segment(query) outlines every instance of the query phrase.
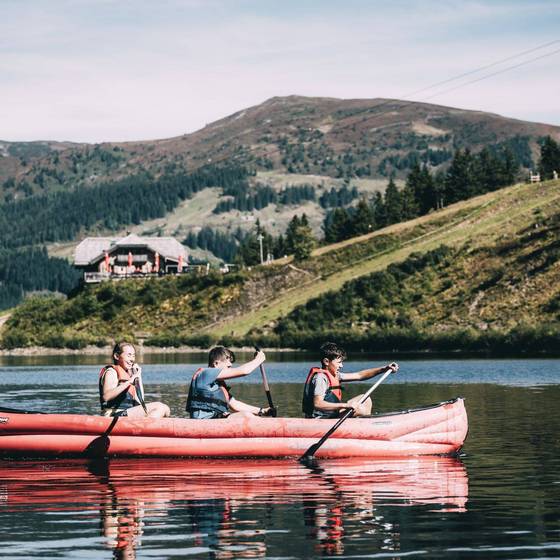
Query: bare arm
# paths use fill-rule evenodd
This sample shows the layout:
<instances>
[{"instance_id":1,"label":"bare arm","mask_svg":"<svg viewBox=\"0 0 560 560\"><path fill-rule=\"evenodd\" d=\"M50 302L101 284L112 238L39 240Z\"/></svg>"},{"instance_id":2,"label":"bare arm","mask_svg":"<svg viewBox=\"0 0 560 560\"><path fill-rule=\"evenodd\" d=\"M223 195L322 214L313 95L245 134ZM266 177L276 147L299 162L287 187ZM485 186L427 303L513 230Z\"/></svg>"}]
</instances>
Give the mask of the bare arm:
<instances>
[{"instance_id":1,"label":"bare arm","mask_svg":"<svg viewBox=\"0 0 560 560\"><path fill-rule=\"evenodd\" d=\"M254 359L244 364L237 367L225 368L221 371L217 377L217 379L229 379L233 378L242 377L248 375L260 365L264 362L266 357L263 351L258 351Z\"/></svg>"},{"instance_id":2,"label":"bare arm","mask_svg":"<svg viewBox=\"0 0 560 560\"><path fill-rule=\"evenodd\" d=\"M326 412L338 411L343 409L354 408L347 403L343 402L336 403L325 400L325 398L328 388L328 382L326 378L322 373L314 379L314 390L313 403L314 409Z\"/></svg>"},{"instance_id":3,"label":"bare arm","mask_svg":"<svg viewBox=\"0 0 560 560\"><path fill-rule=\"evenodd\" d=\"M261 410L260 408L253 406L238 400L232 397L228 404L229 408L234 412L249 412L257 416Z\"/></svg>"},{"instance_id":4,"label":"bare arm","mask_svg":"<svg viewBox=\"0 0 560 560\"><path fill-rule=\"evenodd\" d=\"M394 373L399 370L397 369L399 368L398 364L394 362L385 366L375 368L371 368L352 373L344 373L341 378L342 381L356 381L369 379L390 370Z\"/></svg>"},{"instance_id":5,"label":"bare arm","mask_svg":"<svg viewBox=\"0 0 560 560\"><path fill-rule=\"evenodd\" d=\"M344 402L336 403L325 401L323 397L315 394L313 402L315 409L323 411L338 411L342 409L346 409L355 408L349 404Z\"/></svg>"}]
</instances>

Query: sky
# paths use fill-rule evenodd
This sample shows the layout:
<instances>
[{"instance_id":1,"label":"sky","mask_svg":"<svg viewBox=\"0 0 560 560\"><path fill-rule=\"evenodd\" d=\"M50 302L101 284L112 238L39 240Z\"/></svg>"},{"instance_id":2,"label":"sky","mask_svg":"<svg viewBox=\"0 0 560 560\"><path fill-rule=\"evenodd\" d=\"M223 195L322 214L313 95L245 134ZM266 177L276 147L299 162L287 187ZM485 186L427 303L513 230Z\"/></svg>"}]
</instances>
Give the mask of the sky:
<instances>
[{"instance_id":1,"label":"sky","mask_svg":"<svg viewBox=\"0 0 560 560\"><path fill-rule=\"evenodd\" d=\"M491 112L518 119L560 125L560 0L391 0L0 0L0 139L7 141L52 140L86 142L142 140L171 137L195 131L214 121L275 96L296 95L344 98L396 98Z\"/></svg>"}]
</instances>

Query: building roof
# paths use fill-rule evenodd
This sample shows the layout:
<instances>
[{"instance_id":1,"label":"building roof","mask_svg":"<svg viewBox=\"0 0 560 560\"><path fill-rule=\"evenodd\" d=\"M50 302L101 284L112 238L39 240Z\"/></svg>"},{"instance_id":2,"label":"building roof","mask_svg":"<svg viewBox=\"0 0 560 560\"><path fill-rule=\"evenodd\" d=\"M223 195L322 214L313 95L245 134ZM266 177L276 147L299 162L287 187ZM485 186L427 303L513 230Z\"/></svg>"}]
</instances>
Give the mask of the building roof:
<instances>
[{"instance_id":1,"label":"building roof","mask_svg":"<svg viewBox=\"0 0 560 560\"><path fill-rule=\"evenodd\" d=\"M145 248L150 249L166 259L177 260L181 256L186 263L187 259L187 249L173 237L142 237L135 234L130 234L123 238L115 237L89 237L85 239L76 247L74 257L74 264L77 266L85 266L96 262L104 258L106 252L110 254L116 251L120 248Z\"/></svg>"}]
</instances>

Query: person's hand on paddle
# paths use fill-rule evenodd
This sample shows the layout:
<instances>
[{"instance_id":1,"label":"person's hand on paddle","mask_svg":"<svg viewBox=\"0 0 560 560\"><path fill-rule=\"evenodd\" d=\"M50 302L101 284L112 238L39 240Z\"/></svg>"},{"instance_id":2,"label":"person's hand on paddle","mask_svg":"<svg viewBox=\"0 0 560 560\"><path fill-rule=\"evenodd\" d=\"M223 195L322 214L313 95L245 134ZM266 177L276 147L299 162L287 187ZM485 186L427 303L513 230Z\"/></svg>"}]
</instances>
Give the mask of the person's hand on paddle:
<instances>
[{"instance_id":1,"label":"person's hand on paddle","mask_svg":"<svg viewBox=\"0 0 560 560\"><path fill-rule=\"evenodd\" d=\"M386 366L385 371L387 371L391 370L391 373L395 373L398 371L399 367L400 366L396 363L394 361Z\"/></svg>"},{"instance_id":2,"label":"person's hand on paddle","mask_svg":"<svg viewBox=\"0 0 560 560\"><path fill-rule=\"evenodd\" d=\"M274 407L267 407L265 408L260 408L258 414L258 416L263 417L276 417L277 415L277 409Z\"/></svg>"},{"instance_id":3,"label":"person's hand on paddle","mask_svg":"<svg viewBox=\"0 0 560 560\"><path fill-rule=\"evenodd\" d=\"M263 363L266 359L266 357L265 353L261 350L260 349L255 352L254 359L257 363L257 365L259 365Z\"/></svg>"},{"instance_id":4,"label":"person's hand on paddle","mask_svg":"<svg viewBox=\"0 0 560 560\"><path fill-rule=\"evenodd\" d=\"M131 376L128 380L133 384L135 384L136 380L140 380L142 371L140 366L139 365L135 363L133 365L131 369Z\"/></svg>"},{"instance_id":5,"label":"person's hand on paddle","mask_svg":"<svg viewBox=\"0 0 560 560\"><path fill-rule=\"evenodd\" d=\"M358 405L349 403L348 402L346 403L340 403L339 414L343 414L349 410L357 411Z\"/></svg>"}]
</instances>

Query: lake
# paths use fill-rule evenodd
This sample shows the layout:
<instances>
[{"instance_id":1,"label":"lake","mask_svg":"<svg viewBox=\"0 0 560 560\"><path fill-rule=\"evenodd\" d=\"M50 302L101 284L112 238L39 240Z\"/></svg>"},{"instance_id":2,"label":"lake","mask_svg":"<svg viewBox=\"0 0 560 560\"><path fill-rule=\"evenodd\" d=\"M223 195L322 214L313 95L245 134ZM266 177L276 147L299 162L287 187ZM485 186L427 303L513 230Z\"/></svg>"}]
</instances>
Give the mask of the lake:
<instances>
[{"instance_id":1,"label":"lake","mask_svg":"<svg viewBox=\"0 0 560 560\"><path fill-rule=\"evenodd\" d=\"M312 469L292 460L225 461L221 460L116 460L92 463L75 460L39 461L0 461L0 538L2 558L144 558L148 559L311 558L452 558L507 559L560 558L560 360L400 360L400 373L390 377L373 393L376 412L406 409L465 396L470 428L462 457L319 461ZM97 374L104 357L71 356L44 358L0 358L0 405L49 412L98 413ZM147 355L143 360L147 400L162 400L169 404L174 415L183 416L189 378L205 357L201 355ZM313 358L272 353L265 365L274 400L283 415L299 416L302 383ZM247 379L233 384L235 396L259 406L267 404L258 370ZM345 372L385 363L396 357L372 358L352 355L345 365ZM348 396L364 390L368 384L347 384Z\"/></svg>"}]
</instances>

